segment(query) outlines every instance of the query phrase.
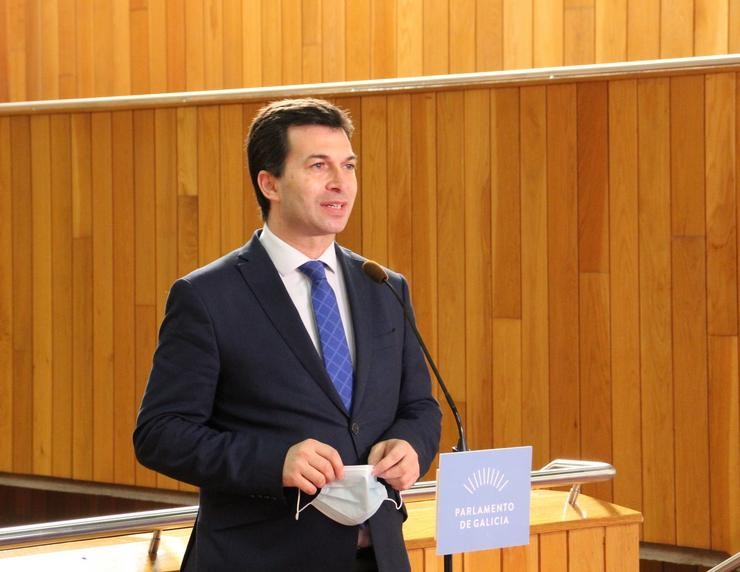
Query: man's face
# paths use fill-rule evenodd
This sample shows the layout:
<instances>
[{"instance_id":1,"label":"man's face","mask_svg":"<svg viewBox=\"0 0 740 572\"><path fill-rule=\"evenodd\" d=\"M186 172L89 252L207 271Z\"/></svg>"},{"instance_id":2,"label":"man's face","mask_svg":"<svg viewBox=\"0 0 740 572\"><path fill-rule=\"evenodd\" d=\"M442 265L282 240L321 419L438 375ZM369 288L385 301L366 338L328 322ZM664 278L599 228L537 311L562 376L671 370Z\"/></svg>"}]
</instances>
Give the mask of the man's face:
<instances>
[{"instance_id":1,"label":"man's face","mask_svg":"<svg viewBox=\"0 0 740 572\"><path fill-rule=\"evenodd\" d=\"M262 190L271 201L268 223L271 230L287 242L299 247L305 244L328 245L335 235L345 229L357 192L357 185L355 169L356 161L349 139L343 130L316 125L290 127L288 131L289 149L282 176L277 178L263 171L259 179Z\"/></svg>"}]
</instances>

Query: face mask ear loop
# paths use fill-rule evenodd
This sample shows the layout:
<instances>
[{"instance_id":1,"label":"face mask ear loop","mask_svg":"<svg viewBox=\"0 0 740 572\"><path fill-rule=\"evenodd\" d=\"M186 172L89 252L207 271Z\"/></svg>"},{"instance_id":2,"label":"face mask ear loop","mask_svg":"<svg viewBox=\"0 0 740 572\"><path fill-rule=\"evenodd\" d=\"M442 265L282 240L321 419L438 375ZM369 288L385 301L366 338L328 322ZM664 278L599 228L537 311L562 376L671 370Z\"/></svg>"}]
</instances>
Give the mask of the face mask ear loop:
<instances>
[{"instance_id":1,"label":"face mask ear loop","mask_svg":"<svg viewBox=\"0 0 740 572\"><path fill-rule=\"evenodd\" d=\"M403 506L404 504L403 499L399 492L399 503L395 503L397 502L391 497L384 499L384 501L389 501L393 503L396 509L396 510L400 510Z\"/></svg>"}]
</instances>

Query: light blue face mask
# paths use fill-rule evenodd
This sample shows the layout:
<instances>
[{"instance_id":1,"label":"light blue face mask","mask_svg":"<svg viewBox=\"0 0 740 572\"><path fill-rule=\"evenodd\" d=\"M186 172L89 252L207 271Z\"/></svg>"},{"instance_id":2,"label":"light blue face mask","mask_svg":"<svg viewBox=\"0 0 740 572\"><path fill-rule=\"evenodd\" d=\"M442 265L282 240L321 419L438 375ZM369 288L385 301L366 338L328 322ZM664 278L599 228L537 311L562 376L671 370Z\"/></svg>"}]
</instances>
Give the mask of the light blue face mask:
<instances>
[{"instance_id":1,"label":"light blue face mask","mask_svg":"<svg viewBox=\"0 0 740 572\"><path fill-rule=\"evenodd\" d=\"M326 516L343 525L354 526L364 523L378 510L384 501L391 501L398 510L404 503L397 504L394 499L389 498L385 486L372 475L373 465L344 466L344 477L325 486L313 500L304 506L300 508L300 488L298 494L295 519L298 520L300 512L312 505Z\"/></svg>"}]
</instances>

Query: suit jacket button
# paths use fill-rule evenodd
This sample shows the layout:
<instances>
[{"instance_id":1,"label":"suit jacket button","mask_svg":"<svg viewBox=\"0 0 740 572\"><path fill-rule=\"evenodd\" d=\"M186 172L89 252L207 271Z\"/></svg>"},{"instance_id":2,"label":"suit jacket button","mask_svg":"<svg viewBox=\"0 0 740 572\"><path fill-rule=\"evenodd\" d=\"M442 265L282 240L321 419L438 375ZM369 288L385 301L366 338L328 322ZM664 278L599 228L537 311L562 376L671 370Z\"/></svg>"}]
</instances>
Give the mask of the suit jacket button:
<instances>
[{"instance_id":1,"label":"suit jacket button","mask_svg":"<svg viewBox=\"0 0 740 572\"><path fill-rule=\"evenodd\" d=\"M354 435L358 435L360 431L360 427L358 423L357 422L353 422L351 426L351 431Z\"/></svg>"}]
</instances>

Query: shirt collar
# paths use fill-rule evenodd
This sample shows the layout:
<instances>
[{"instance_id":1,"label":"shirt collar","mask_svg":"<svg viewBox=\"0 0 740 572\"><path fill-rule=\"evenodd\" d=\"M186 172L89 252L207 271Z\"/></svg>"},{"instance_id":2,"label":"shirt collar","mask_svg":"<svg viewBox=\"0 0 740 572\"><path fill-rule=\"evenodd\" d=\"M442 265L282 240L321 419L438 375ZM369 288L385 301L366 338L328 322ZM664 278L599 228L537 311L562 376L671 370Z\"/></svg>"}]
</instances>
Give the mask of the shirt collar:
<instances>
[{"instance_id":1,"label":"shirt collar","mask_svg":"<svg viewBox=\"0 0 740 572\"><path fill-rule=\"evenodd\" d=\"M279 273L283 277L292 272L298 271L299 266L312 259L278 237L278 236L271 232L267 224L265 222L259 239ZM337 271L337 259L336 252L333 241L322 254L317 258L330 270L335 274Z\"/></svg>"}]
</instances>

